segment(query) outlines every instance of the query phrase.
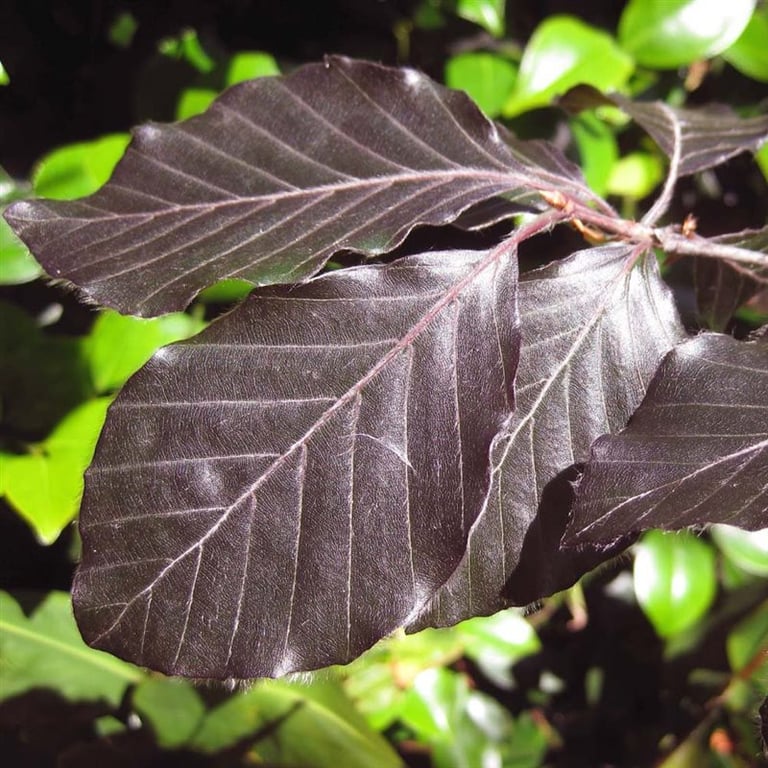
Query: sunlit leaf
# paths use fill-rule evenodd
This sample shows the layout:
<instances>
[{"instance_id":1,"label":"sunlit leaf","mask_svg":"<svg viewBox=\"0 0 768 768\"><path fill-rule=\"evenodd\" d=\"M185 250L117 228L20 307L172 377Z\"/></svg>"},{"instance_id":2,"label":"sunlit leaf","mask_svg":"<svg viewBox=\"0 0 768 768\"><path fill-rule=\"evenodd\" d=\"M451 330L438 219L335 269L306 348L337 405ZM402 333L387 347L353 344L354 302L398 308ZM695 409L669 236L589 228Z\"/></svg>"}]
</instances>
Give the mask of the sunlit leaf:
<instances>
[{"instance_id":1,"label":"sunlit leaf","mask_svg":"<svg viewBox=\"0 0 768 768\"><path fill-rule=\"evenodd\" d=\"M463 90L474 100L487 116L494 117L499 114L510 93L516 78L516 67L506 59L496 54L481 52L468 52L450 58L446 64L445 73L446 84L451 88Z\"/></svg>"},{"instance_id":2,"label":"sunlit leaf","mask_svg":"<svg viewBox=\"0 0 768 768\"><path fill-rule=\"evenodd\" d=\"M0 670L2 677L0 688L0 701L39 687L52 689L69 701L96 701L102 699L116 706L120 701L128 685L141 681L145 675L141 670L109 655L89 648L83 642L74 621L68 594L52 591L27 616L12 595L0 591Z\"/></svg>"},{"instance_id":3,"label":"sunlit leaf","mask_svg":"<svg viewBox=\"0 0 768 768\"><path fill-rule=\"evenodd\" d=\"M29 282L42 275L42 268L30 253L24 243L16 237L5 220L0 218L0 285L16 285Z\"/></svg>"},{"instance_id":4,"label":"sunlit leaf","mask_svg":"<svg viewBox=\"0 0 768 768\"><path fill-rule=\"evenodd\" d=\"M511 117L531 109L548 105L554 98L577 84L587 84L595 86L599 90L619 90L626 82L633 69L632 59L620 49L610 35L570 16L555 16L547 19L537 28L526 46L513 91L503 110L504 116Z\"/></svg>"},{"instance_id":5,"label":"sunlit leaf","mask_svg":"<svg viewBox=\"0 0 768 768\"><path fill-rule=\"evenodd\" d=\"M757 8L739 38L728 49L723 52L723 58L745 75L762 82L768 82L768 46L764 43L768 38L768 8L764 5Z\"/></svg>"},{"instance_id":6,"label":"sunlit leaf","mask_svg":"<svg viewBox=\"0 0 768 768\"><path fill-rule=\"evenodd\" d=\"M195 338L163 349L125 386L114 405L88 477L81 519L83 558L74 587L78 621L89 642L152 667L180 674L210 677L275 675L349 660L393 630L446 579L464 551L467 534L482 503L489 480L487 457L491 441L510 408L511 384L517 362L516 264L507 244L488 252L445 252L407 258L385 267L364 267L332 273L299 287L263 288Z\"/></svg>"},{"instance_id":7,"label":"sunlit leaf","mask_svg":"<svg viewBox=\"0 0 768 768\"><path fill-rule=\"evenodd\" d=\"M746 531L733 526L721 525L713 525L710 530L710 534L720 550L734 563L742 570L757 576L768 577L768 528L755 531Z\"/></svg>"},{"instance_id":8,"label":"sunlit leaf","mask_svg":"<svg viewBox=\"0 0 768 768\"><path fill-rule=\"evenodd\" d=\"M140 127L110 183L90 198L73 202L23 201L6 210L6 218L52 276L75 281L91 299L126 312L147 315L183 308L201 289L227 276L260 284L300 281L317 272L332 254L344 248L375 256L394 248L417 223L443 224L452 220L473 204L499 194L543 208L538 189L556 189L582 199L593 198L576 168L553 147L539 142L521 143L490 123L463 94L447 90L412 70L398 70L332 57L323 64L309 65L286 77L261 78L229 88L206 113L179 124Z\"/></svg>"},{"instance_id":9,"label":"sunlit leaf","mask_svg":"<svg viewBox=\"0 0 768 768\"><path fill-rule=\"evenodd\" d=\"M684 532L671 534L652 530L637 544L634 565L634 585L638 602L660 636L665 638L676 635L693 626L705 615L714 598L716 590L715 556L711 547L693 535Z\"/></svg>"},{"instance_id":10,"label":"sunlit leaf","mask_svg":"<svg viewBox=\"0 0 768 768\"><path fill-rule=\"evenodd\" d=\"M732 0L726 4L719 0L630 0L625 7L619 22L618 37L621 45L643 65L658 68L673 68L717 55L733 44L739 37L747 25L755 7L755 0Z\"/></svg>"},{"instance_id":11,"label":"sunlit leaf","mask_svg":"<svg viewBox=\"0 0 768 768\"><path fill-rule=\"evenodd\" d=\"M236 694L210 712L194 736L192 746L204 752L217 752L236 743L253 740L253 754L259 763L304 766L316 768L338 768L340 759L348 768L367 768L374 766L385 768L396 768L403 763L382 736L372 731L344 694L339 684L332 679L313 681L309 686L278 681L261 681L248 692Z\"/></svg>"},{"instance_id":12,"label":"sunlit leaf","mask_svg":"<svg viewBox=\"0 0 768 768\"><path fill-rule=\"evenodd\" d=\"M47 155L36 165L33 176L34 191L38 195L59 200L70 200L93 193L108 180L115 166L122 156L129 141L128 134L113 134L91 141L68 145L54 151Z\"/></svg>"},{"instance_id":13,"label":"sunlit leaf","mask_svg":"<svg viewBox=\"0 0 768 768\"><path fill-rule=\"evenodd\" d=\"M138 685L132 695L132 703L137 712L151 727L158 745L165 749L173 749L186 745L199 730L206 712L205 706L200 696L191 684L183 680L161 677L149 677Z\"/></svg>"},{"instance_id":14,"label":"sunlit leaf","mask_svg":"<svg viewBox=\"0 0 768 768\"><path fill-rule=\"evenodd\" d=\"M503 36L505 29L505 0L456 0L456 14L460 17L475 23L484 28L493 35L497 37Z\"/></svg>"},{"instance_id":15,"label":"sunlit leaf","mask_svg":"<svg viewBox=\"0 0 768 768\"><path fill-rule=\"evenodd\" d=\"M725 335L703 334L676 347L667 355L626 430L616 435L605 435L594 443L585 474L578 487L577 499L567 535L568 542L604 541L649 528L675 529L710 523L726 523L750 530L765 528L768 503L768 340L741 342Z\"/></svg>"},{"instance_id":16,"label":"sunlit leaf","mask_svg":"<svg viewBox=\"0 0 768 768\"><path fill-rule=\"evenodd\" d=\"M225 83L229 86L254 78L266 76L279 75L280 70L273 56L267 53L254 51L239 52L230 60Z\"/></svg>"}]
</instances>

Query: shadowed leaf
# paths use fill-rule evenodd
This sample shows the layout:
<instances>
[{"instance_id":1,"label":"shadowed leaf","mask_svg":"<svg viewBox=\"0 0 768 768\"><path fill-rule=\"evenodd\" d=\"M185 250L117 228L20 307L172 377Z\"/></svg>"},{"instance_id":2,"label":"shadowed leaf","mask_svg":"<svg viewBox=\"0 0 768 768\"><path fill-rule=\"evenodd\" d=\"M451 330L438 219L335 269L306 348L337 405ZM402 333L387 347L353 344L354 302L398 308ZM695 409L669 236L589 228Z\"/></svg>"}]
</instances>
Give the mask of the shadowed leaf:
<instances>
[{"instance_id":1,"label":"shadowed leaf","mask_svg":"<svg viewBox=\"0 0 768 768\"><path fill-rule=\"evenodd\" d=\"M445 581L459 560L489 484L488 452L494 435L509 412L519 342L516 303L516 258L509 243L490 251L436 253L403 259L385 267L361 267L321 277L302 286L258 289L242 305L194 338L163 349L129 382L114 404L87 479L81 522L84 555L74 588L77 619L87 641L118 655L170 673L219 678L273 675L348 661L399 625Z\"/></svg>"},{"instance_id":2,"label":"shadowed leaf","mask_svg":"<svg viewBox=\"0 0 768 768\"><path fill-rule=\"evenodd\" d=\"M316 273L333 253L345 248L371 256L393 249L417 223L446 224L470 206L496 194L543 207L536 190L561 189L580 199L593 199L576 167L551 145L518 141L490 122L464 94L445 89L419 73L334 57L321 64L309 65L286 77L261 78L229 88L205 113L181 123L139 127L109 183L93 196L75 201L24 200L7 209L6 218L51 276L73 281L93 300L133 314L152 315L183 308L200 290L222 278L241 278L258 285L301 281Z\"/></svg>"},{"instance_id":3,"label":"shadowed leaf","mask_svg":"<svg viewBox=\"0 0 768 768\"><path fill-rule=\"evenodd\" d=\"M411 626L446 625L474 615L492 613L510 602L522 605L565 587L600 559L593 553L560 552L559 542L565 527L572 494L573 464L587 460L591 442L604 432L621 428L637 406L663 354L683 336L671 296L660 280L654 261L648 258L632 271L627 270L630 246L614 245L580 252L567 259L521 277L519 298L523 341L515 387L517 407L493 442L491 458L493 482L483 510L471 532L467 553L453 576Z\"/></svg>"},{"instance_id":4,"label":"shadowed leaf","mask_svg":"<svg viewBox=\"0 0 768 768\"><path fill-rule=\"evenodd\" d=\"M726 523L750 530L765 528L768 520L768 339L744 343L724 335L704 334L677 347L667 355L628 427L618 435L605 435L595 443L578 491L573 516L565 538L567 544L612 540L625 533L653 528L672 530L699 524Z\"/></svg>"}]
</instances>

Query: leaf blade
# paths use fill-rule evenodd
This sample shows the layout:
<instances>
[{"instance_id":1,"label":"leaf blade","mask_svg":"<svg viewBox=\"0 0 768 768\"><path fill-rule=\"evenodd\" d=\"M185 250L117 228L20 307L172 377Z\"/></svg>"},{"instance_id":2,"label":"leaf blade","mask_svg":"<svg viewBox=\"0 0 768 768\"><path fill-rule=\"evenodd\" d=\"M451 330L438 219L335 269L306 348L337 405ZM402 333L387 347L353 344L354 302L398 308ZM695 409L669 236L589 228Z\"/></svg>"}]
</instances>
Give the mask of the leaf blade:
<instances>
[{"instance_id":1,"label":"leaf blade","mask_svg":"<svg viewBox=\"0 0 768 768\"><path fill-rule=\"evenodd\" d=\"M417 223L446 224L472 205L499 194L542 207L536 189L566 189L578 198L592 198L576 167L552 147L544 160L540 147L503 136L464 94L451 92L412 70L398 70L332 56L324 64L308 65L285 77L261 78L229 88L206 112L179 124L141 126L108 185L93 196L77 201L23 201L8 209L5 217L51 275L78 283L90 298L128 313L150 315L181 309L202 289L222 278L244 278L256 285L303 281L317 272L334 252L344 249L375 256L396 246Z\"/></svg>"},{"instance_id":2,"label":"leaf blade","mask_svg":"<svg viewBox=\"0 0 768 768\"><path fill-rule=\"evenodd\" d=\"M522 606L565 587L598 562L595 551L578 554L560 551L559 541L566 522L574 463L586 460L592 442L605 428L616 429L630 417L664 352L683 335L671 296L661 281L653 259L646 258L640 268L627 272L625 266L631 246L614 245L580 252L565 260L523 275L520 282L521 329L523 338L516 382L515 410L494 440L491 456L493 482L484 506L473 527L463 561L430 604L416 617L409 630L451 624L471 616L491 613L512 603Z\"/></svg>"},{"instance_id":3,"label":"leaf blade","mask_svg":"<svg viewBox=\"0 0 768 768\"><path fill-rule=\"evenodd\" d=\"M84 556L74 587L77 621L89 642L152 667L187 675L215 677L276 675L348 660L391 631L447 577L459 558L488 481L487 454L492 439L511 405L512 381L517 362L516 260L508 244L491 251L432 254L404 259L384 267L362 267L325 276L299 287L262 289L197 337L162 350L125 388L112 408L87 481L81 524ZM477 370L485 373L478 393Z\"/></svg>"},{"instance_id":4,"label":"leaf blade","mask_svg":"<svg viewBox=\"0 0 768 768\"><path fill-rule=\"evenodd\" d=\"M577 501L565 540L567 544L613 538L621 525L624 531L657 528L672 530L705 523L727 523L754 531L765 527L768 501L768 344L763 341L743 342L717 334L703 334L676 347L667 355L629 427L617 435L601 437L593 446L591 456L577 494ZM749 467L749 476L741 471Z\"/></svg>"}]
</instances>

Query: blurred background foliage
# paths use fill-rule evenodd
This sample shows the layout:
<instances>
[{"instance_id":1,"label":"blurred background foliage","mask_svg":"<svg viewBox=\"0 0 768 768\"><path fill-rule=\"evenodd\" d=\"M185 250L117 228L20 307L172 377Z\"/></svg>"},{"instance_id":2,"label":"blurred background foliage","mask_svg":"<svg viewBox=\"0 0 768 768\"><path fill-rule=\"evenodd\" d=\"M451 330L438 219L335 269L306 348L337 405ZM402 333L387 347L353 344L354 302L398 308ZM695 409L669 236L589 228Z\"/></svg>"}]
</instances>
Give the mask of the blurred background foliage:
<instances>
[{"instance_id":1,"label":"blurred background foliage","mask_svg":"<svg viewBox=\"0 0 768 768\"><path fill-rule=\"evenodd\" d=\"M145 320L84 306L69 290L46 279L33 257L0 219L0 497L0 716L0 751L5 766L131 765L411 766L506 768L590 765L740 768L761 763L763 750L757 712L768 685L768 530L751 534L720 525L703 534L648 532L628 554L537 606L464 622L455 628L389 637L352 664L294 678L222 685L165 678L85 647L73 622L68 588L78 549L75 521L86 469L109 404L122 385L160 346L190 336L249 290L242 282L228 280L204 292L186 312ZM577 83L680 106L723 100L744 115L765 111L768 76L768 3L751 0L652 0L516 3L499 0L421 0L417 2L180 2L32 0L16 8L0 34L0 207L31 195L70 199L91 193L106 181L129 141L128 128L140 121L182 119L203 111L223 88L252 77L273 76L330 51L418 67L450 86L467 91L487 114L504 122L520 135L551 138L581 164L589 184L631 217L638 216L665 174L662 153L615 108L604 107L569 117L555 106L557 98ZM754 162L744 157L680 184L675 219L696 212L703 235L765 225L768 144ZM722 310L689 290L678 295L690 327L710 327L739 334L768 320L768 296ZM673 286L678 265L664 265Z\"/></svg>"}]
</instances>

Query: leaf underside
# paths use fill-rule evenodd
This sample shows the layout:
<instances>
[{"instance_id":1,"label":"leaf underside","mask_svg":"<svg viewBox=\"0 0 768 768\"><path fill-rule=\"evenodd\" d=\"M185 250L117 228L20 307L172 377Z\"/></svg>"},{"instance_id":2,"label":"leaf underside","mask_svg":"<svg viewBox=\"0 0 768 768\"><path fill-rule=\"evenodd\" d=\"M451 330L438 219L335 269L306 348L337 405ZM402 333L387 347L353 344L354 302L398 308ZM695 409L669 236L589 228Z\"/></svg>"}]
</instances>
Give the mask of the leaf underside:
<instances>
[{"instance_id":1,"label":"leaf underside","mask_svg":"<svg viewBox=\"0 0 768 768\"><path fill-rule=\"evenodd\" d=\"M132 142L107 185L92 196L74 201L33 200L15 203L4 216L51 276L76 283L90 299L130 314L154 315L184 308L200 290L222 278L241 278L260 285L301 281L318 272L332 254L344 248L371 256L393 249L416 224L446 224L472 205L501 193L508 201L543 207L536 190L560 190L583 200L594 200L576 167L550 144L518 141L485 117L464 93L449 91L416 72L330 56L324 63L304 66L288 77L261 78L229 88L204 114L170 125L149 124L135 130Z\"/></svg>"},{"instance_id":2,"label":"leaf underside","mask_svg":"<svg viewBox=\"0 0 768 768\"><path fill-rule=\"evenodd\" d=\"M272 676L347 661L402 624L444 581L457 565L489 484L488 454L492 440L510 409L519 345L516 256L509 245L492 251L436 253L403 259L388 266L359 267L315 279L301 286L258 288L244 303L195 338L162 349L126 386L113 405L87 479L81 518L83 557L74 585L75 612L88 643L166 673L213 678Z\"/></svg>"},{"instance_id":3,"label":"leaf underside","mask_svg":"<svg viewBox=\"0 0 768 768\"><path fill-rule=\"evenodd\" d=\"M631 271L626 270L631 246L613 245L579 252L564 260L522 276L519 286L522 344L515 386L517 407L495 439L491 452L492 486L483 509L470 534L467 552L454 575L415 619L410 628L449 625L471 616L491 613L509 604L524 605L565 587L605 557L604 549L585 553L559 550L570 507L575 465L587 459L592 441L603 433L622 428L638 404L662 356L684 336L671 295L659 276L654 259L649 257Z\"/></svg>"},{"instance_id":4,"label":"leaf underside","mask_svg":"<svg viewBox=\"0 0 768 768\"><path fill-rule=\"evenodd\" d=\"M652 528L677 529L693 525L724 523L755 531L768 526L768 339L743 343L725 335L703 334L678 346L666 356L628 427L618 435L605 435L595 443L578 491L573 517L566 534L565 544L609 541L629 532Z\"/></svg>"}]
</instances>

